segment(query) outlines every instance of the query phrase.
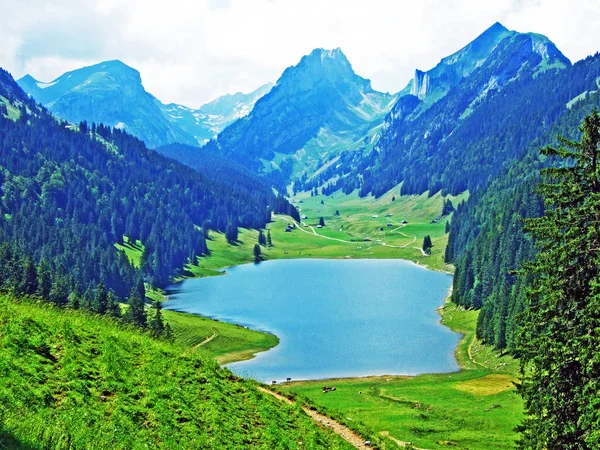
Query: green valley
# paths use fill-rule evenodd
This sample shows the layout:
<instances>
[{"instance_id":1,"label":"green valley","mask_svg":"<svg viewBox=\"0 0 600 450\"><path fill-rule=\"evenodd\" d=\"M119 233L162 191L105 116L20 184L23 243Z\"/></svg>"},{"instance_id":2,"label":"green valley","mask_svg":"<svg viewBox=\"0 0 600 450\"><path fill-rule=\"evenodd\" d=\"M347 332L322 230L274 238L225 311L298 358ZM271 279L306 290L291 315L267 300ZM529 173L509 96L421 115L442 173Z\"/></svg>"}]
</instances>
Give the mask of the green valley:
<instances>
[{"instance_id":1,"label":"green valley","mask_svg":"<svg viewBox=\"0 0 600 450\"><path fill-rule=\"evenodd\" d=\"M439 193L429 198L427 193L417 196L400 196L397 188L376 199L371 196L360 198L356 192L350 195L337 192L329 196L319 195L315 196L305 193L292 197L292 203L298 206L301 217L307 216L290 231L285 230L295 221L288 216L274 214L272 222L267 225L265 232L270 232L274 246L261 248L263 259L318 258L399 258L413 261L431 269L452 272L454 268L444 262L444 253L447 241L445 226L452 216L441 216L444 199ZM219 275L224 268L253 261L253 248L258 239L258 230L241 229L238 242L229 244L222 233L210 233L207 245L212 254L198 258L198 265L187 265L184 275L197 277ZM130 259L138 260L141 247L138 243L137 247L127 246L123 247ZM425 235L431 236L433 244L431 255L425 255L421 250ZM456 197L446 197L455 205L468 198L468 192ZM324 218L325 226L318 228L320 216Z\"/></svg>"}]
</instances>

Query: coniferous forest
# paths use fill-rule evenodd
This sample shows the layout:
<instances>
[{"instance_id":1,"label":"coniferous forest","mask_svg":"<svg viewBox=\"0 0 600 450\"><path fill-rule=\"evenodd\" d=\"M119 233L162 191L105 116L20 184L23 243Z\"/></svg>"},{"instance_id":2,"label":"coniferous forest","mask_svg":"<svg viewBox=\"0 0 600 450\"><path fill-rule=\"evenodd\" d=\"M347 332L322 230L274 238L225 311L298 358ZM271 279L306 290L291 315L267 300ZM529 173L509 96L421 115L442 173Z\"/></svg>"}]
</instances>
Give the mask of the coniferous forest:
<instances>
[{"instance_id":1,"label":"coniferous forest","mask_svg":"<svg viewBox=\"0 0 600 450\"><path fill-rule=\"evenodd\" d=\"M6 71L0 72L0 94L20 110L16 121L0 113L0 145L2 194L0 228L3 256L2 284L18 292L39 294L57 304L64 305L72 298L83 298L81 306L91 306L89 300L100 285L118 299L126 299L142 279L153 286L162 287L187 264L208 253L205 233L209 230L225 232L240 227L261 228L269 221L272 211L290 212L292 208L285 198L275 196L267 185L230 165L209 160L201 173L147 149L142 142L122 131L104 126L82 122L77 128L57 120L25 95ZM144 247L140 269L135 269L123 251L116 251L114 244L122 243L125 236L132 241L141 241ZM96 311L105 312L107 308L102 307ZM137 296L144 300L143 291Z\"/></svg>"}]
</instances>

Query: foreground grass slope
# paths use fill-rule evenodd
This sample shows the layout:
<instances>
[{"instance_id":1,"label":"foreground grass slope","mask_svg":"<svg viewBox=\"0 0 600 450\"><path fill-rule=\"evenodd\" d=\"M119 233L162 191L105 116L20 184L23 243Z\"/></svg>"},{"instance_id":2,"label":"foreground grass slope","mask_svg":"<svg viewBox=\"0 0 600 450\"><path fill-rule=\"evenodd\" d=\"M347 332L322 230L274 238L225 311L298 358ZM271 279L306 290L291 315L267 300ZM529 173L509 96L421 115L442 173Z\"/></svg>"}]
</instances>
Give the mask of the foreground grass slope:
<instances>
[{"instance_id":1,"label":"foreground grass slope","mask_svg":"<svg viewBox=\"0 0 600 450\"><path fill-rule=\"evenodd\" d=\"M289 406L259 392L253 383L237 378L205 354L179 345L155 340L135 329L128 329L107 319L73 311L66 311L29 300L18 300L0 294L0 430L0 448L58 449L77 448L95 449L116 448L130 449L149 448L347 448L347 444L318 427L296 406Z\"/></svg>"},{"instance_id":2,"label":"foreground grass slope","mask_svg":"<svg viewBox=\"0 0 600 450\"><path fill-rule=\"evenodd\" d=\"M510 357L496 354L493 350L478 343L474 336L478 312L462 310L452 303L447 303L442 313L443 323L465 335L457 350L457 358L463 368L460 372L448 374L429 374L413 377L378 377L290 383L280 387L285 393L299 396L319 409L323 409L351 428L372 430L380 435L386 448L397 448L398 442L410 442L418 448L437 449L451 448L477 450L496 450L513 448L517 435L514 430L523 417L522 402L516 391L514 384L517 379L517 363ZM324 385L336 387L336 391L324 394L321 389Z\"/></svg>"}]
</instances>

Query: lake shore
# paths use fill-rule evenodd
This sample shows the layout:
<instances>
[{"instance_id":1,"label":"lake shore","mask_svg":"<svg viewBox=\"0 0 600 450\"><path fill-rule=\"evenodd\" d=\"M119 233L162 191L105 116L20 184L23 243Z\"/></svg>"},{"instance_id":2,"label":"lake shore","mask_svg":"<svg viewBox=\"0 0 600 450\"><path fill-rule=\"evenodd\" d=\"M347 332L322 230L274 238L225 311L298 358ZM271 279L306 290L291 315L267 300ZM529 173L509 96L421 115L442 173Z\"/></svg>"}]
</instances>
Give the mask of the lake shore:
<instances>
[{"instance_id":1,"label":"lake shore","mask_svg":"<svg viewBox=\"0 0 600 450\"><path fill-rule=\"evenodd\" d=\"M481 450L497 449L501 450L513 448L517 435L514 430L523 416L522 401L516 392L514 384L518 379L518 362L506 355L500 354L475 340L475 330L479 311L464 310L447 299L440 311L442 324L463 335L456 349L456 357L461 369L453 374L429 374L413 376L397 376L391 375L371 377L337 378L328 380L291 382L276 386L276 390L302 404L327 414L349 427L376 440L380 446L390 445L394 449L397 442L410 442L418 448L442 449L451 446ZM336 391L324 393L323 386L335 387Z\"/></svg>"},{"instance_id":2,"label":"lake shore","mask_svg":"<svg viewBox=\"0 0 600 450\"><path fill-rule=\"evenodd\" d=\"M266 330L283 337L285 345L278 347L276 354L261 355L258 362L238 366L237 370L254 377L261 373L258 379L280 380L290 376L296 379L322 379L330 376L383 375L389 370L397 374L428 373L432 371L451 372L458 367L452 354L459 337L440 326L436 311L451 284L451 278L447 275L425 269L409 261L385 259L338 260L306 258L235 266L227 276L200 280L191 279L175 286L174 294L165 306L169 309L197 313L260 330ZM417 344L396 346L394 342L413 342ZM355 324L349 333L348 323Z\"/></svg>"}]
</instances>

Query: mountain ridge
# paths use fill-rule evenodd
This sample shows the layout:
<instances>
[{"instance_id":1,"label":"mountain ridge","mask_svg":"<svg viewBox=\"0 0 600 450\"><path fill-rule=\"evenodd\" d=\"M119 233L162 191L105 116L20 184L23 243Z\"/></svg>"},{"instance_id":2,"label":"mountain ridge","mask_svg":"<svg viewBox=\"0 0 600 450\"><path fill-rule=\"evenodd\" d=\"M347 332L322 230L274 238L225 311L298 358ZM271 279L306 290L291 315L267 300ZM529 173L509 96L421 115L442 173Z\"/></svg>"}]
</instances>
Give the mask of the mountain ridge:
<instances>
[{"instance_id":1,"label":"mountain ridge","mask_svg":"<svg viewBox=\"0 0 600 450\"><path fill-rule=\"evenodd\" d=\"M357 75L341 49L328 50L317 48L302 57L296 65L286 68L271 91L256 102L250 114L234 123L224 130L212 144L221 152L251 167L258 172L282 171L284 179L289 179L290 173L310 175L325 163L346 150L365 147L365 137L374 135L395 100L395 96L373 90L370 81Z\"/></svg>"},{"instance_id":2,"label":"mountain ridge","mask_svg":"<svg viewBox=\"0 0 600 450\"><path fill-rule=\"evenodd\" d=\"M50 82L42 82L28 74L16 81L26 92L61 118L76 123L83 121L101 123L126 130L144 141L152 148L176 142L199 146L215 136L230 123L248 113L256 100L269 89L267 84L249 94L237 93L232 96L236 101L226 98L221 101L226 103L219 114L214 114L214 106L219 104L220 97L196 109L173 103L166 105L144 89L140 72L119 60L110 60L66 72Z\"/></svg>"}]
</instances>

